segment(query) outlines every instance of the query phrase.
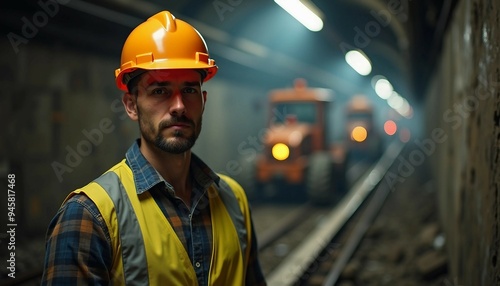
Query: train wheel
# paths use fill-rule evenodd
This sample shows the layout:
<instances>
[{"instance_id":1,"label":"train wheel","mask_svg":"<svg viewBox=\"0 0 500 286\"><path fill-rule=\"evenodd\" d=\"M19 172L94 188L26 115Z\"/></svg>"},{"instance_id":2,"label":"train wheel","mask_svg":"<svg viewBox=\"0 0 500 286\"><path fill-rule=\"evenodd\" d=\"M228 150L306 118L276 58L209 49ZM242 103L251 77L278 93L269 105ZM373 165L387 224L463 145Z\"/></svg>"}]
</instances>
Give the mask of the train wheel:
<instances>
[{"instance_id":1,"label":"train wheel","mask_svg":"<svg viewBox=\"0 0 500 286\"><path fill-rule=\"evenodd\" d=\"M326 152L322 152L311 156L311 157L306 180L306 186L308 197L313 203L322 204L332 203L335 196L334 183L334 165L330 154Z\"/></svg>"}]
</instances>

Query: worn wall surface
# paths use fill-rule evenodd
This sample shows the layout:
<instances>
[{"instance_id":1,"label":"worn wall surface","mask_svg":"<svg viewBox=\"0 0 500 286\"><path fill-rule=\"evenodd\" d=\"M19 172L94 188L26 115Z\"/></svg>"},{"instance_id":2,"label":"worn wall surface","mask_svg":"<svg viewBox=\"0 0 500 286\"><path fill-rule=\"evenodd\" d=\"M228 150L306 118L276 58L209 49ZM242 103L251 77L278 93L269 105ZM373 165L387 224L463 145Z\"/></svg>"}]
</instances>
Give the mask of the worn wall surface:
<instances>
[{"instance_id":1,"label":"worn wall surface","mask_svg":"<svg viewBox=\"0 0 500 286\"><path fill-rule=\"evenodd\" d=\"M122 156L127 147L125 143L137 135L137 128L126 116L121 105L121 93L114 87L112 70L116 64L111 60L88 53L81 53L56 44L40 44L36 38L17 50L12 47L8 41L2 41L0 46L2 55L0 62L3 74L0 80L2 99L0 113L5 117L0 150L0 158L5 172L14 173L16 177L16 212L19 235L41 232L47 227L48 220L52 217L65 196L69 191L85 184L106 170L113 162L117 162Z\"/></svg>"},{"instance_id":2,"label":"worn wall surface","mask_svg":"<svg viewBox=\"0 0 500 286\"><path fill-rule=\"evenodd\" d=\"M500 241L499 219L500 153L500 61L499 57L500 37L500 3L496 1L474 0L461 0L455 11L445 37L441 58L436 67L436 72L426 98L426 107L428 116L426 120L427 135L431 139L433 132L443 132L445 140L435 143L437 148L431 159L434 170L436 185L439 191L439 200L442 222L446 231L449 258L450 274L459 285L498 285L500 281L500 269L498 265Z\"/></svg>"}]
</instances>

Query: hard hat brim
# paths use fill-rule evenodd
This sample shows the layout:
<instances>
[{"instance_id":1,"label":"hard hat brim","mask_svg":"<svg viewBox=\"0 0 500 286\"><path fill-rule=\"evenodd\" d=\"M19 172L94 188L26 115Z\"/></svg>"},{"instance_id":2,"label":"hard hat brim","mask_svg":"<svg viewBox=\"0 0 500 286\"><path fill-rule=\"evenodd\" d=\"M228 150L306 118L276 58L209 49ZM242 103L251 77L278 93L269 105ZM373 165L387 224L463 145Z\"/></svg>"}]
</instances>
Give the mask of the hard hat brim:
<instances>
[{"instance_id":1,"label":"hard hat brim","mask_svg":"<svg viewBox=\"0 0 500 286\"><path fill-rule=\"evenodd\" d=\"M148 63L139 64L132 67L121 69L115 69L116 83L118 88L123 91L128 91L127 84L131 78L125 81L123 75L131 73L137 69L150 70L184 69L203 70L207 71L203 82L210 80L218 71L218 67L214 64L212 65L204 63L193 63L192 59L183 60L181 59L177 59L173 60L165 60Z\"/></svg>"}]
</instances>

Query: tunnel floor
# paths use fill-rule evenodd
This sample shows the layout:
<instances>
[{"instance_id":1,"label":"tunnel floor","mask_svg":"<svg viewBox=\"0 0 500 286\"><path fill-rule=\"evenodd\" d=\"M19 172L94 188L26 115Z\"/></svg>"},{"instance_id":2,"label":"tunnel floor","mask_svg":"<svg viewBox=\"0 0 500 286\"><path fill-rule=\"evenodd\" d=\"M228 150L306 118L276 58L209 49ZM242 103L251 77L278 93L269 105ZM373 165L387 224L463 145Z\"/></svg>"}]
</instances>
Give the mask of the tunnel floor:
<instances>
[{"instance_id":1,"label":"tunnel floor","mask_svg":"<svg viewBox=\"0 0 500 286\"><path fill-rule=\"evenodd\" d=\"M345 286L354 285L431 285L450 286L458 285L456 280L448 274L448 260L446 254L446 242L439 219L436 184L428 173L429 169L425 162L412 171L393 178L398 181L387 198L383 208L367 232L366 236L342 274L339 285ZM398 161L392 170L395 174L399 167L404 171L409 171L402 166L397 166L403 161ZM407 146L405 155L414 150L412 146Z\"/></svg>"}]
</instances>

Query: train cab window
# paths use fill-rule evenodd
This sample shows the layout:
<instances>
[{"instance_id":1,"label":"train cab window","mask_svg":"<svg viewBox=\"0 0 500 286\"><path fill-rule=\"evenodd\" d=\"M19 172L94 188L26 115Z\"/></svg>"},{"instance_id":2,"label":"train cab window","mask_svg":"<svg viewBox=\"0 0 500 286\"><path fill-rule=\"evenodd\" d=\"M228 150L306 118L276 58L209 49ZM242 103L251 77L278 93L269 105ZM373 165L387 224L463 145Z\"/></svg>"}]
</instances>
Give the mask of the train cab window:
<instances>
[{"instance_id":1,"label":"train cab window","mask_svg":"<svg viewBox=\"0 0 500 286\"><path fill-rule=\"evenodd\" d=\"M310 102L289 102L285 103L279 103L274 105L273 116L272 120L274 124L284 124L287 120L287 118L293 117L297 122L304 123L315 124L317 120L317 104Z\"/></svg>"}]
</instances>

